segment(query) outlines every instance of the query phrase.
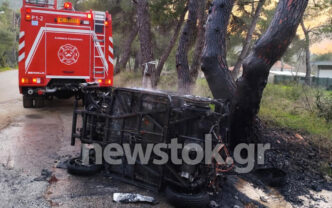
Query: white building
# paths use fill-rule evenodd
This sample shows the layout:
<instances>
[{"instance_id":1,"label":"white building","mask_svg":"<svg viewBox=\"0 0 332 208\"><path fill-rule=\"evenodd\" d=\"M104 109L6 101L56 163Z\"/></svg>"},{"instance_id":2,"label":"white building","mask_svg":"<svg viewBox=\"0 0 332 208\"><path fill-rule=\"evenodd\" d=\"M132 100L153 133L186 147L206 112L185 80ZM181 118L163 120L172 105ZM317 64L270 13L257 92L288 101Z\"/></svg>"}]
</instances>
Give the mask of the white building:
<instances>
[{"instance_id":1,"label":"white building","mask_svg":"<svg viewBox=\"0 0 332 208\"><path fill-rule=\"evenodd\" d=\"M332 78L332 61L318 61L320 62L316 62L312 63L313 68L315 68L317 72L316 75L317 77L322 78Z\"/></svg>"}]
</instances>

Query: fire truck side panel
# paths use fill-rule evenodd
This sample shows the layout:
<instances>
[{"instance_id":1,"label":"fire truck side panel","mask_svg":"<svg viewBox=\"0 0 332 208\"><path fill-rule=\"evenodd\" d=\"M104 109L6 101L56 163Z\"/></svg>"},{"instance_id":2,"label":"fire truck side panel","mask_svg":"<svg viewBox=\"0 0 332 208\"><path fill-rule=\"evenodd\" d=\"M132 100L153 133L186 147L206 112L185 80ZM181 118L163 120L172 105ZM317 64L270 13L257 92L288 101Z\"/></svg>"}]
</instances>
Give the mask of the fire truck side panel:
<instances>
[{"instance_id":1,"label":"fire truck side panel","mask_svg":"<svg viewBox=\"0 0 332 208\"><path fill-rule=\"evenodd\" d=\"M65 78L78 79L82 79L89 80L91 75L90 73L91 69L91 37L90 30L81 30L77 28L48 28L46 29L51 31L46 32L46 63L47 67L46 74L46 78L56 78L60 79ZM75 31L78 33L73 33L69 31ZM56 29L55 31L51 29Z\"/></svg>"}]
</instances>

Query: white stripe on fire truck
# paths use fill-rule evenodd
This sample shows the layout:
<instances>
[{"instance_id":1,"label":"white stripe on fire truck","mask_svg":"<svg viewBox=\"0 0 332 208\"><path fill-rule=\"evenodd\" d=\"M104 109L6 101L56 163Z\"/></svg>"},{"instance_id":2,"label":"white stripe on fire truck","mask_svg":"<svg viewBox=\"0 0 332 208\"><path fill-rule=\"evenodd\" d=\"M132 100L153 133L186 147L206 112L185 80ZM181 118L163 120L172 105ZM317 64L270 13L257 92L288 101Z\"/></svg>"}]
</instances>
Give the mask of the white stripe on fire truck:
<instances>
[{"instance_id":1,"label":"white stripe on fire truck","mask_svg":"<svg viewBox=\"0 0 332 208\"><path fill-rule=\"evenodd\" d=\"M109 47L109 50L112 55L113 55L113 49L110 45Z\"/></svg>"},{"instance_id":2,"label":"white stripe on fire truck","mask_svg":"<svg viewBox=\"0 0 332 208\"><path fill-rule=\"evenodd\" d=\"M31 60L34 55L36 51L36 49L39 44L41 40L42 35L44 32L45 28L44 27L40 27L42 28L40 29L34 42L31 49L25 62L25 67L26 73L30 65Z\"/></svg>"},{"instance_id":3,"label":"white stripe on fire truck","mask_svg":"<svg viewBox=\"0 0 332 208\"><path fill-rule=\"evenodd\" d=\"M25 53L22 53L18 58L18 62L21 62L25 57Z\"/></svg>"},{"instance_id":4,"label":"white stripe on fire truck","mask_svg":"<svg viewBox=\"0 0 332 208\"><path fill-rule=\"evenodd\" d=\"M38 10L32 9L31 12L33 13L48 14L64 15L72 16L81 17L87 17L87 15L85 14L70 13L64 12L55 12L42 10Z\"/></svg>"},{"instance_id":5,"label":"white stripe on fire truck","mask_svg":"<svg viewBox=\"0 0 332 208\"><path fill-rule=\"evenodd\" d=\"M24 37L25 33L24 31L21 31L19 35L19 39L22 39L20 38Z\"/></svg>"},{"instance_id":6,"label":"white stripe on fire truck","mask_svg":"<svg viewBox=\"0 0 332 208\"><path fill-rule=\"evenodd\" d=\"M113 60L110 55L109 57L108 55L108 59L111 64L114 65Z\"/></svg>"},{"instance_id":7,"label":"white stripe on fire truck","mask_svg":"<svg viewBox=\"0 0 332 208\"><path fill-rule=\"evenodd\" d=\"M43 26L44 30L48 31L57 32L64 32L73 33L88 34L93 34L94 32L95 31L86 30L74 29L60 28L44 27Z\"/></svg>"},{"instance_id":8,"label":"white stripe on fire truck","mask_svg":"<svg viewBox=\"0 0 332 208\"><path fill-rule=\"evenodd\" d=\"M23 41L23 42L19 44L19 51L23 48L25 47L25 41Z\"/></svg>"},{"instance_id":9,"label":"white stripe on fire truck","mask_svg":"<svg viewBox=\"0 0 332 208\"><path fill-rule=\"evenodd\" d=\"M109 37L109 41L113 44L113 38L111 37Z\"/></svg>"},{"instance_id":10,"label":"white stripe on fire truck","mask_svg":"<svg viewBox=\"0 0 332 208\"><path fill-rule=\"evenodd\" d=\"M50 78L50 79L54 78L63 79L70 79L68 78L73 79L88 79L91 77L87 76L65 76L51 75L53 76L47 75L46 78Z\"/></svg>"}]
</instances>

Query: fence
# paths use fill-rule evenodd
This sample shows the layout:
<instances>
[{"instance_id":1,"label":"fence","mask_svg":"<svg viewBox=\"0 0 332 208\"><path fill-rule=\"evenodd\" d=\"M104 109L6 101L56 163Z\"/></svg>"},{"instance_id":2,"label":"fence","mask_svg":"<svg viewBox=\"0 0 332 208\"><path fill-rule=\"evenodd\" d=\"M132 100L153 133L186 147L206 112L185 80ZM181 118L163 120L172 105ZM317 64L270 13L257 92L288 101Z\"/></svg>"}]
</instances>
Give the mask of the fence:
<instances>
[{"instance_id":1,"label":"fence","mask_svg":"<svg viewBox=\"0 0 332 208\"><path fill-rule=\"evenodd\" d=\"M305 77L294 76L280 75L276 75L275 74L273 83L276 84L295 82L301 83L305 83ZM325 78L311 77L311 82L313 86L325 88L328 90L332 90L332 78Z\"/></svg>"}]
</instances>

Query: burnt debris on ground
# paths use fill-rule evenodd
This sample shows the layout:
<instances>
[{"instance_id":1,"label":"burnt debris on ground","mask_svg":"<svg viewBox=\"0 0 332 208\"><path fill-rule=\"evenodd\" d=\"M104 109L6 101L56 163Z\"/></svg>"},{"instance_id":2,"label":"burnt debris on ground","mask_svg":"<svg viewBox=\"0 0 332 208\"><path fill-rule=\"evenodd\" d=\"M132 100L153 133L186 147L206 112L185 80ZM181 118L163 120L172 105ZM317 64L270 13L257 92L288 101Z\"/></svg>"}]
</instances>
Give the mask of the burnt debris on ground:
<instances>
[{"instance_id":1,"label":"burnt debris on ground","mask_svg":"<svg viewBox=\"0 0 332 208\"><path fill-rule=\"evenodd\" d=\"M304 203L300 196L304 196L314 202L323 201L327 204L326 199L320 196L313 195L312 192L319 192L323 190L332 191L332 183L331 178L322 172L322 163L331 164L331 160L330 149L328 149L328 145L324 142L320 147L318 141L314 143L310 136L304 136L287 129L269 127L267 124L263 124L261 132L261 143L271 143L271 149L265 152L265 165L256 167L256 169L272 169L281 170L286 173L284 180L277 189L284 198L293 205L301 206ZM244 178L254 184L254 185L266 190L266 186L272 184L266 184L265 178L261 174L257 174L257 170L245 175L241 175L240 177Z\"/></svg>"}]
</instances>

